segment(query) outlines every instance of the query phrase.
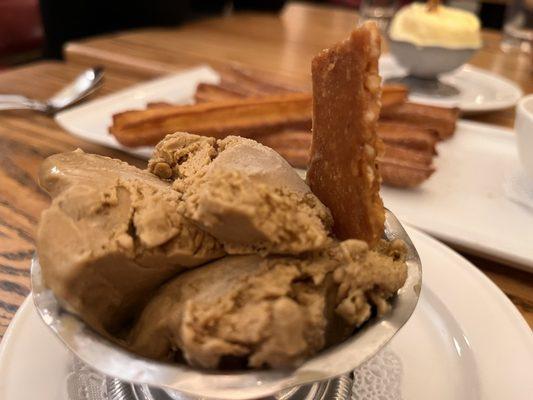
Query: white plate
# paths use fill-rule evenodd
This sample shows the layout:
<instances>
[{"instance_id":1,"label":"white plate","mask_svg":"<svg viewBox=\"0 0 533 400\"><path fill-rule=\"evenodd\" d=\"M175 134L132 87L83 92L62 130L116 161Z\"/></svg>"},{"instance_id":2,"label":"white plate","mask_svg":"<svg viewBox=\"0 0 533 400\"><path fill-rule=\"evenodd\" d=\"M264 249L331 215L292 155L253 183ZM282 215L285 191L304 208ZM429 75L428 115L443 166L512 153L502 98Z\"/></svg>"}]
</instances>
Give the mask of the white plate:
<instances>
[{"instance_id":1,"label":"white plate","mask_svg":"<svg viewBox=\"0 0 533 400\"><path fill-rule=\"evenodd\" d=\"M423 266L424 282L419 304L412 318L383 351L371 360L356 375L366 377L354 399L362 398L362 392L380 391L385 399L482 400L528 400L533 392L533 334L516 309L499 289L466 260L450 249L411 227L408 232L420 254ZM13 320L0 346L0 400L67 399L65 384L70 369L71 357L56 338L52 335L38 317L30 300L26 300Z\"/></svg>"},{"instance_id":2,"label":"white plate","mask_svg":"<svg viewBox=\"0 0 533 400\"><path fill-rule=\"evenodd\" d=\"M60 126L74 135L87 141L122 150L132 154L146 158L150 156L152 149L151 147L133 149L122 146L107 130L112 122L112 114L128 110L145 108L147 103L163 101L180 104L186 104L192 101L198 82L215 83L220 82L220 77L214 70L207 66L201 66L179 73L170 75L131 87L77 106L56 114L55 120Z\"/></svg>"},{"instance_id":3,"label":"white plate","mask_svg":"<svg viewBox=\"0 0 533 400\"><path fill-rule=\"evenodd\" d=\"M492 111L513 107L523 95L523 93L519 86L513 82L498 75L482 69L467 64L456 70L441 77L441 81L455 87L460 91L460 95L443 98L439 98L419 95L411 95L410 99L415 102L448 107L457 107L466 113L476 113ZM392 56L388 55L383 55L380 60L380 73L384 79L394 77L403 76L406 72L404 68L400 66Z\"/></svg>"},{"instance_id":4,"label":"white plate","mask_svg":"<svg viewBox=\"0 0 533 400\"><path fill-rule=\"evenodd\" d=\"M402 221L413 225L441 239L465 249L470 252L487 256L533 272L533 210L509 199L505 194L504 183L514 172L520 169L514 135L512 131L479 123L460 121L455 135L450 140L442 142L437 146L439 154L435 159L436 172L418 188L411 190L393 188L384 186L382 192L384 202Z\"/></svg>"}]
</instances>

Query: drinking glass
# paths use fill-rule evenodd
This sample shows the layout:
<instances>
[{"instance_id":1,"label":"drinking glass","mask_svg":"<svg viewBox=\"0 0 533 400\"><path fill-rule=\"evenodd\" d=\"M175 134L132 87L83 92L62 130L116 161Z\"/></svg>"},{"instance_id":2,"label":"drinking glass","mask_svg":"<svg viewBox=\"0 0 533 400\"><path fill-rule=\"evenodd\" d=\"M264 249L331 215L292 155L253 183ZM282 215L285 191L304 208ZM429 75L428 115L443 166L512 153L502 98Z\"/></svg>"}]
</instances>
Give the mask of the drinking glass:
<instances>
[{"instance_id":1,"label":"drinking glass","mask_svg":"<svg viewBox=\"0 0 533 400\"><path fill-rule=\"evenodd\" d=\"M503 32L504 30L504 36L502 42L502 48L504 51L519 50L524 52L531 53L533 45L533 0L511 0L508 5L507 8Z\"/></svg>"},{"instance_id":2,"label":"drinking glass","mask_svg":"<svg viewBox=\"0 0 533 400\"><path fill-rule=\"evenodd\" d=\"M387 30L390 22L398 7L398 0L362 0L359 10L361 20L371 20L376 21L379 27L384 34Z\"/></svg>"}]
</instances>

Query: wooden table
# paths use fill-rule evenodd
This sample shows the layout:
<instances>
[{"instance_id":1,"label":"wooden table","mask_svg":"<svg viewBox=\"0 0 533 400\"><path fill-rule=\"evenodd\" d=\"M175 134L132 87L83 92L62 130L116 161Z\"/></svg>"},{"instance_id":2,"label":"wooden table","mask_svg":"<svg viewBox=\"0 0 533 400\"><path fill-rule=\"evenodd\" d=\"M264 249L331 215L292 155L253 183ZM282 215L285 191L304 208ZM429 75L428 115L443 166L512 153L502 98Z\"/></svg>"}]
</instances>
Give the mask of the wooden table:
<instances>
[{"instance_id":1,"label":"wooden table","mask_svg":"<svg viewBox=\"0 0 533 400\"><path fill-rule=\"evenodd\" d=\"M266 14L248 13L222 18L207 19L176 28L166 29L149 29L109 35L68 44L65 49L65 57L70 62L90 66L100 64L109 69L148 78L172 72L201 63L207 63L217 68L234 62L244 65L259 72L278 76L302 86L310 85L310 59L322 49L347 36L357 23L357 14L353 11L306 4L292 3L281 12L280 17ZM533 92L532 58L526 54L508 55L500 50L501 35L494 31L484 31L483 36L484 47L471 60L472 64L506 77L518 83L527 94ZM514 110L505 110L474 117L475 120L511 127L514 120Z\"/></svg>"},{"instance_id":2,"label":"wooden table","mask_svg":"<svg viewBox=\"0 0 533 400\"><path fill-rule=\"evenodd\" d=\"M203 62L219 66L235 61L254 69L304 85L309 81L309 60L316 52L344 36L355 25L356 17L353 12L296 4L285 9L280 18L269 15L249 14L203 21L175 29L154 29L107 36L69 44L66 49L67 63L42 62L0 73L0 93L18 93L44 100L76 75L85 65L103 64L107 68L104 88L98 92L98 97L149 78ZM122 153L76 139L65 132L49 117L30 112L2 112L0 116L0 337L29 290L29 265L34 249L35 231L40 212L50 203L48 197L37 185L37 172L42 160L52 154L80 147L87 151L120 158L141 167L144 162ZM502 289L525 317L529 324L533 327L533 275L476 257L466 256ZM485 33L485 48L473 59L475 64L502 74L518 82L526 92L533 92L530 64L524 57L503 55L498 49L499 34ZM513 112L508 110L477 117L477 119L508 126L512 124Z\"/></svg>"}]
</instances>

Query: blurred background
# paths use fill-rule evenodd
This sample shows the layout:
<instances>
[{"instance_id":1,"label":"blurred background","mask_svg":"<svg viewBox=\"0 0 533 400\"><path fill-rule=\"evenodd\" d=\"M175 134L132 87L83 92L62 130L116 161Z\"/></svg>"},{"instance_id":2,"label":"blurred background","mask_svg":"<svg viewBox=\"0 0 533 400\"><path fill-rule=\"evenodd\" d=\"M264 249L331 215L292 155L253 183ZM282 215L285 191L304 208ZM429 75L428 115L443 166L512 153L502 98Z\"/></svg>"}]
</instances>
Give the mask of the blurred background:
<instances>
[{"instance_id":1,"label":"blurred background","mask_svg":"<svg viewBox=\"0 0 533 400\"><path fill-rule=\"evenodd\" d=\"M176 26L188 21L245 10L261 10L267 12L278 12L286 2L282 0L261 1L257 0L237 0L231 1L217 0L199 1L161 0L24 0L0 0L0 69L42 58L61 58L63 44L69 40L147 26ZM483 27L502 31L505 21L506 10L510 10L516 2L529 2L533 0L449 0L442 3L472 11L480 17ZM374 2L369 0L326 0L313 2L355 9L360 9ZM409 2L409 0L386 0L395 9Z\"/></svg>"}]
</instances>

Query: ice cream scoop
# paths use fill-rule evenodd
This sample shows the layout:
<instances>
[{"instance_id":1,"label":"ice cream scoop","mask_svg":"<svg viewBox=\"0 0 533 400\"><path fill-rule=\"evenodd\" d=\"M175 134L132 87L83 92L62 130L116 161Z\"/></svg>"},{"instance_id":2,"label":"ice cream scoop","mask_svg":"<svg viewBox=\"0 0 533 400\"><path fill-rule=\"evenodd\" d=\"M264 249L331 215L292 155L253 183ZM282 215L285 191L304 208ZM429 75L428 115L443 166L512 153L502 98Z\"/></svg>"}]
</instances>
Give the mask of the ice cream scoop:
<instances>
[{"instance_id":1,"label":"ice cream scoop","mask_svg":"<svg viewBox=\"0 0 533 400\"><path fill-rule=\"evenodd\" d=\"M40 184L53 198L51 206L42 214L37 233L37 249L46 283L66 305L80 315L95 328L103 332L114 332L142 306L151 292L180 271L206 262L224 255L222 247L213 237L202 231L177 212L179 197L169 184L144 171L117 160L77 151L51 156L43 163L40 173Z\"/></svg>"},{"instance_id":2,"label":"ice cream scoop","mask_svg":"<svg viewBox=\"0 0 533 400\"><path fill-rule=\"evenodd\" d=\"M342 341L369 318L374 308L380 317L391 309L388 301L403 284L406 278L407 268L404 262L405 248L401 241L385 242L375 250L370 250L365 242L353 239L331 245L328 249L297 258L274 256L264 258L257 255L229 256L178 276L163 287L147 305L134 327L126 346L141 355L162 360L175 360L177 355L182 356L192 365L207 368L225 368L230 358L233 366L260 368L264 367L285 368L298 366L307 358L324 348Z\"/></svg>"},{"instance_id":3,"label":"ice cream scoop","mask_svg":"<svg viewBox=\"0 0 533 400\"><path fill-rule=\"evenodd\" d=\"M329 211L318 199L293 168L275 151L252 140L240 137L230 136L222 140L179 132L168 136L157 145L149 164L149 171L172 182L172 188L182 195L184 215L223 244L225 251L231 254L247 254L259 252L263 254L296 254L325 248L331 241L330 228L333 222Z\"/></svg>"}]
</instances>

